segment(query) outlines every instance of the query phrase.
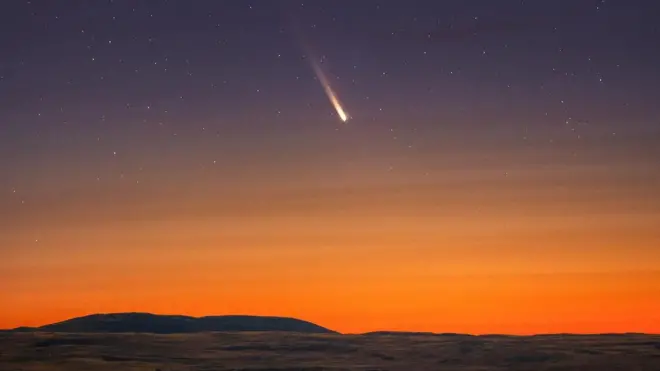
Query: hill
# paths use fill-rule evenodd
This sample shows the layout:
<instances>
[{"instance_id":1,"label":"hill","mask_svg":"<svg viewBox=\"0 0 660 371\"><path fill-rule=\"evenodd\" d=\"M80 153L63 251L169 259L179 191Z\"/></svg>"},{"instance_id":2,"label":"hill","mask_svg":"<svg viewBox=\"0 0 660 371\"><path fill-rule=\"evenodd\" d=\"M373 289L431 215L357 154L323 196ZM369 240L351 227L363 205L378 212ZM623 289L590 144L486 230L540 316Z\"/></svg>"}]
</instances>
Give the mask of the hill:
<instances>
[{"instance_id":1,"label":"hill","mask_svg":"<svg viewBox=\"0 0 660 371\"><path fill-rule=\"evenodd\" d=\"M209 332L286 332L309 333L336 333L331 330L306 321L292 318L236 315L220 316L195 317L175 315L158 315L146 313L115 313L113 314L96 314L70 319L65 321L34 328L18 328L13 331L19 332L32 331L66 333L143 333L166 334Z\"/></svg>"},{"instance_id":2,"label":"hill","mask_svg":"<svg viewBox=\"0 0 660 371\"><path fill-rule=\"evenodd\" d=\"M457 334L436 333L432 332L421 332L399 331L375 331L371 332L360 334L366 336L469 336L471 335Z\"/></svg>"}]
</instances>

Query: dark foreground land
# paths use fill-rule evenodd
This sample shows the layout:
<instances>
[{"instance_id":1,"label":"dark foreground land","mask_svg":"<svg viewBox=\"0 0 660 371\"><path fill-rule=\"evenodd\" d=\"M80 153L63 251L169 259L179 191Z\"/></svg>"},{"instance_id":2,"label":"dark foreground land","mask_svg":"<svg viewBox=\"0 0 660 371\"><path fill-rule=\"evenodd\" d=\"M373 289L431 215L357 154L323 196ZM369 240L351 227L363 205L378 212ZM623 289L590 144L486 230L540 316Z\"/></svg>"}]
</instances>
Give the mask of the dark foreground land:
<instances>
[{"instance_id":1,"label":"dark foreground land","mask_svg":"<svg viewBox=\"0 0 660 371\"><path fill-rule=\"evenodd\" d=\"M361 335L268 333L214 333L163 335L135 334L98 334L0 333L0 371L25 370L150 370L174 371L199 370L281 370L416 370L464 370L468 371L503 370L566 370L597 371L620 370L630 371L643 370L660 371L660 336L632 335L569 336L555 335L527 337L440 335L397 335L393 334Z\"/></svg>"}]
</instances>

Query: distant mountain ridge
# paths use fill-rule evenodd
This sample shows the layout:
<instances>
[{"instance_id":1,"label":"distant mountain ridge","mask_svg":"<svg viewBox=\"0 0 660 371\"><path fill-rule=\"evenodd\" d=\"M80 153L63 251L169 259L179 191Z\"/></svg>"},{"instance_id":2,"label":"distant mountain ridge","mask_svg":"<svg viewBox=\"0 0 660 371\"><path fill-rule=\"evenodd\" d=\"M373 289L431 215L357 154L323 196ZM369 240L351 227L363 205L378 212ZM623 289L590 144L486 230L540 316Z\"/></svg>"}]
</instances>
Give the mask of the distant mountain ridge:
<instances>
[{"instance_id":1,"label":"distant mountain ridge","mask_svg":"<svg viewBox=\"0 0 660 371\"><path fill-rule=\"evenodd\" d=\"M9 331L22 332L34 331L72 333L144 333L167 334L206 332L287 332L310 333L336 333L336 332L307 321L285 317L234 315L195 317L178 315L159 315L147 313L113 313L109 314L95 314L74 318L60 322L33 328L22 327Z\"/></svg>"},{"instance_id":2,"label":"distant mountain ridge","mask_svg":"<svg viewBox=\"0 0 660 371\"><path fill-rule=\"evenodd\" d=\"M467 334L447 333L422 332L404 331L388 331L385 330L381 331L377 331L367 332L360 335L367 336L471 336Z\"/></svg>"}]
</instances>

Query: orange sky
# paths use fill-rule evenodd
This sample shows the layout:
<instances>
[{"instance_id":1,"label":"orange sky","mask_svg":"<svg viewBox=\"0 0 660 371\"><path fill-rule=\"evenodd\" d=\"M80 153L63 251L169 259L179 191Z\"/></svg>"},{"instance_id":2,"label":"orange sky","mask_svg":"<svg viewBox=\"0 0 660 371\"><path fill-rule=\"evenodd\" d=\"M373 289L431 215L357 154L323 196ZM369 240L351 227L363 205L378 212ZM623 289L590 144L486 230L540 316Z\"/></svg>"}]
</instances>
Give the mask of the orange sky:
<instances>
[{"instance_id":1,"label":"orange sky","mask_svg":"<svg viewBox=\"0 0 660 371\"><path fill-rule=\"evenodd\" d=\"M660 54L657 50L657 16L633 1L455 1L373 2L360 1L258 2L234 1L147 2L57 1L3 1L0 23L0 49L0 329L45 324L100 312L145 312L202 316L235 314L297 317L345 333L387 330L507 334L634 332L660 333Z\"/></svg>"},{"instance_id":2,"label":"orange sky","mask_svg":"<svg viewBox=\"0 0 660 371\"><path fill-rule=\"evenodd\" d=\"M39 200L3 220L0 242L5 247L0 269L0 328L39 325L89 313L132 311L193 315L246 314L294 316L343 332L386 330L522 334L552 332L660 332L660 206L654 187L658 180L641 181L647 170L627 167L528 167L507 175L497 166L468 171L453 169L423 178L378 178L359 165L336 179L352 179L349 185L311 177L294 182L285 179L269 184L244 183L241 187L221 187L217 181L181 189L177 182L142 192L113 187L104 198L81 192L42 193Z\"/></svg>"}]
</instances>

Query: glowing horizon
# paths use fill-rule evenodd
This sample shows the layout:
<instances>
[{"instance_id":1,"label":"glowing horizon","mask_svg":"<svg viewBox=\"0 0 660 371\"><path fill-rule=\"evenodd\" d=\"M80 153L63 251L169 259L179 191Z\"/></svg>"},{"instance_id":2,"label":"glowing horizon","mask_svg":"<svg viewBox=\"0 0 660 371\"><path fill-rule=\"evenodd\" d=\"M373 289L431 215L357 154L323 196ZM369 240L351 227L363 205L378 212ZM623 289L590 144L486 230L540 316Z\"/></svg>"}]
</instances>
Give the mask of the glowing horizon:
<instances>
[{"instance_id":1,"label":"glowing horizon","mask_svg":"<svg viewBox=\"0 0 660 371\"><path fill-rule=\"evenodd\" d=\"M289 316L307 320L343 333L382 330L521 334L571 332L660 332L660 279L657 223L659 219L647 197L619 200L620 185L603 187L595 194L590 184L610 174L630 174L631 168L615 167L570 168L554 173L553 178L571 182L571 191L559 193L534 164L506 177L490 167L477 171L448 170L429 176L408 171L401 174L402 179L419 179L420 183L398 183L398 177L371 185L378 175L371 163L332 174L316 167L318 160L307 158L309 169L297 182L305 187L291 189L284 177L264 188L246 178L236 187L216 188L223 178L192 186L181 175L170 190L145 187L108 189L114 197L99 197L95 194L64 193L53 198L49 193L12 208L12 218L3 220L2 244L14 248L5 252L0 270L0 300L6 304L0 311L0 328L40 325L89 313L142 312L195 315L242 314ZM653 187L627 185L625 192L646 195ZM353 184L347 188L340 183L350 172ZM282 166L264 161L263 169L275 166L282 174ZM154 177L141 183L156 184ZM41 226L34 235L32 225Z\"/></svg>"}]
</instances>

